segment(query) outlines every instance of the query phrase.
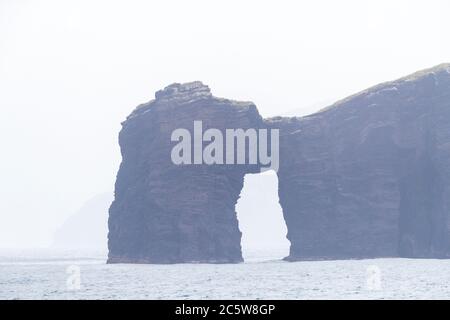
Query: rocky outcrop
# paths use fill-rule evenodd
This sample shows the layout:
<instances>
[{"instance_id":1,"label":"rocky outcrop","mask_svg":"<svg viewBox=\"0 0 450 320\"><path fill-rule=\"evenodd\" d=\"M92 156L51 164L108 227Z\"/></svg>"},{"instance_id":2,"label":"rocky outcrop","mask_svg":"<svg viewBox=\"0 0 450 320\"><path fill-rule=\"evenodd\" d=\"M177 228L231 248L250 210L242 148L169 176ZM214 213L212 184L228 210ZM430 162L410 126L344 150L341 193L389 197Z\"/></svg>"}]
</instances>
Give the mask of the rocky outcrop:
<instances>
[{"instance_id":1,"label":"rocky outcrop","mask_svg":"<svg viewBox=\"0 0 450 320\"><path fill-rule=\"evenodd\" d=\"M109 226L109 263L162 263L195 262L229 263L242 261L240 242L241 237L234 207L243 186L243 178L246 173L259 171L257 167L252 165L231 166L227 165L175 165L171 160L171 150L175 143L171 141L171 134L176 129L183 128L193 131L193 121L202 120L204 130L215 128L221 130L237 128L258 128L263 126L263 121L253 103L232 101L213 97L208 87L198 82L185 84L173 84L156 93L154 100L136 108L123 124L119 137L123 160L118 173L115 190L115 199L110 209Z\"/></svg>"},{"instance_id":2,"label":"rocky outcrop","mask_svg":"<svg viewBox=\"0 0 450 320\"><path fill-rule=\"evenodd\" d=\"M291 251L288 260L380 257L391 256L430 258L448 257L450 252L449 238L450 226L450 65L442 65L393 82L382 84L341 101L322 111L304 118L275 118L268 121L270 125L281 129L280 147L279 196L288 229L288 237L291 242Z\"/></svg>"},{"instance_id":3,"label":"rocky outcrop","mask_svg":"<svg viewBox=\"0 0 450 320\"><path fill-rule=\"evenodd\" d=\"M437 258L450 257L450 65L442 65L393 82L382 84L341 101L324 110L307 117L261 119L255 105L213 97L208 87L198 82L172 85L156 93L156 99L135 109L123 124L119 139L123 160L117 177L115 199L110 209L109 226L109 262L154 263L199 262L242 262L239 231L234 208L242 188L244 174L259 171L258 165L174 165L170 158L172 146L171 133L176 128L192 129L194 120L202 120L204 128L276 128L280 130L279 198L288 229L291 251L288 260L358 258L391 256Z\"/></svg>"}]
</instances>

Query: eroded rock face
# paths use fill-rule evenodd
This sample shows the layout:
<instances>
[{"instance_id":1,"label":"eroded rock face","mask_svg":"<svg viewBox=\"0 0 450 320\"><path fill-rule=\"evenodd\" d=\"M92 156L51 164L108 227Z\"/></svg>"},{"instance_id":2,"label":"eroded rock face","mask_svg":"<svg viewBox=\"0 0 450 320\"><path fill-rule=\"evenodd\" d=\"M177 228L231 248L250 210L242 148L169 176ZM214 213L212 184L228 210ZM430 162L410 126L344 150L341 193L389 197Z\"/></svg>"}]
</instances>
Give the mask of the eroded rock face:
<instances>
[{"instance_id":1,"label":"eroded rock face","mask_svg":"<svg viewBox=\"0 0 450 320\"><path fill-rule=\"evenodd\" d=\"M109 263L168 263L191 262L229 263L242 261L240 241L241 237L235 211L235 206L243 185L243 178L246 173L259 171L256 166L246 165L175 165L171 159L171 150L176 143L171 141L171 134L176 129L183 128L193 131L193 122L201 120L203 124L203 129L216 128L221 130L239 128L258 128L263 126L263 121L253 103L232 101L213 97L208 87L198 82L184 84L173 84L156 93L155 100L140 106L124 122L119 138L123 160L117 177L114 201L110 209L109 226Z\"/></svg>"},{"instance_id":2,"label":"eroded rock face","mask_svg":"<svg viewBox=\"0 0 450 320\"><path fill-rule=\"evenodd\" d=\"M396 256L407 257L444 258L450 255L450 65L442 65L393 82L382 84L341 101L318 113L303 118L277 118L262 120L254 104L214 98L208 87L198 82L172 85L156 93L156 99L137 108L125 121L119 137L123 160L117 177L115 199L110 209L109 228L109 262L154 263L199 262L242 262L240 243L241 236L236 219L235 206L243 185L243 178L246 173L260 172L258 166L196 165L175 166L169 157L174 144L170 138L172 131L178 128L192 129L194 120L202 120L204 128L276 128L280 130L279 197L288 229L291 251L288 260L358 258Z\"/></svg>"},{"instance_id":3,"label":"eroded rock face","mask_svg":"<svg viewBox=\"0 0 450 320\"><path fill-rule=\"evenodd\" d=\"M291 251L288 260L381 257L392 256L434 258L448 257L450 252L449 238L450 228L450 65L442 65L393 82L382 84L339 102L323 111L304 118L276 118L268 121L269 125L281 128L279 184L279 195L288 229L288 237L291 242Z\"/></svg>"}]
</instances>

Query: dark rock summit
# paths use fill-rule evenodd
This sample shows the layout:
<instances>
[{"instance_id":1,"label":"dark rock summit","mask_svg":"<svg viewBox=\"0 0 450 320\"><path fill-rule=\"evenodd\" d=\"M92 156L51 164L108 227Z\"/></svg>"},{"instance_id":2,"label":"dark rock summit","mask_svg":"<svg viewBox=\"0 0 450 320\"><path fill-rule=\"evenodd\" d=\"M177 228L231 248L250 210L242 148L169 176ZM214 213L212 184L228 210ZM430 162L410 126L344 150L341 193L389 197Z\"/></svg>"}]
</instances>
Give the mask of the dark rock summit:
<instances>
[{"instance_id":1,"label":"dark rock summit","mask_svg":"<svg viewBox=\"0 0 450 320\"><path fill-rule=\"evenodd\" d=\"M395 257L438 258L449 257L450 209L450 65L442 65L392 82L379 85L343 100L320 112L304 118L284 119L271 119L267 123L281 129L279 184L279 195L288 229L288 237L291 242L291 248L288 260L333 258Z\"/></svg>"},{"instance_id":2,"label":"dark rock summit","mask_svg":"<svg viewBox=\"0 0 450 320\"><path fill-rule=\"evenodd\" d=\"M315 114L300 118L274 118L263 120L252 103L232 101L213 97L208 87L198 82L171 85L156 93L156 99L135 109L124 123L119 137L123 160L117 177L115 199L110 209L109 226L109 262L150 263L203 262L221 263L242 261L240 242L241 236L237 223L235 206L241 190L245 173L260 172L256 165L174 165L171 160L171 132L177 128L192 129L194 120L202 120L204 128L275 128L280 130L279 196L291 244L288 260L386 257L449 258L450 252L450 64L438 66L395 81L379 85L343 100Z\"/></svg>"}]
</instances>

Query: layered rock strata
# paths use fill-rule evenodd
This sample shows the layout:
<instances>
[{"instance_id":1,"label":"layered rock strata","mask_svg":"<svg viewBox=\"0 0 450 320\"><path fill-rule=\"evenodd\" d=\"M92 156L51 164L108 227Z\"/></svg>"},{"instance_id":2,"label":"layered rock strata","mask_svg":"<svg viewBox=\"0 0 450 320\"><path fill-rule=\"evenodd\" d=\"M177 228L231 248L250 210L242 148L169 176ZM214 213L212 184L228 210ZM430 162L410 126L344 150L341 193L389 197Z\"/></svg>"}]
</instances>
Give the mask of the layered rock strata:
<instances>
[{"instance_id":1,"label":"layered rock strata","mask_svg":"<svg viewBox=\"0 0 450 320\"><path fill-rule=\"evenodd\" d=\"M259 165L174 165L170 158L173 145L170 134L177 128L193 129L194 121L202 120L204 129L217 128L222 131L229 128L271 128L280 130L279 196L291 243L290 255L286 260L368 258L381 257L449 258L450 249L450 65L441 65L392 82L381 84L338 102L328 108L307 117L262 119L253 103L235 101L213 97L208 87L199 82L171 85L156 93L155 100L137 107L123 124L119 139L123 160L117 177L115 199L110 209L109 226L109 262L152 263L202 262L219 263L242 262L240 243L241 236L236 219L235 206L241 190L244 174L259 172Z\"/></svg>"}]
</instances>

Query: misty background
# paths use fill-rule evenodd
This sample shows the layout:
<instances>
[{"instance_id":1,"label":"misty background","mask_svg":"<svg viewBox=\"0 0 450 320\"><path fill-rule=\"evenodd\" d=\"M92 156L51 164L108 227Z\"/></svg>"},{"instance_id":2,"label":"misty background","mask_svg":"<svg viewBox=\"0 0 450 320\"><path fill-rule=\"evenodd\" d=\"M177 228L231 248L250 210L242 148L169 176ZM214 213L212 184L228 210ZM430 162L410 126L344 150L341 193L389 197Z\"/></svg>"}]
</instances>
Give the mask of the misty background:
<instances>
[{"instance_id":1,"label":"misty background","mask_svg":"<svg viewBox=\"0 0 450 320\"><path fill-rule=\"evenodd\" d=\"M41 247L52 245L61 227L77 212L86 215L86 201L101 198L104 204L112 194L115 178L121 159L117 139L121 121L139 104L152 99L155 92L171 83L199 80L210 86L215 96L254 101L263 117L279 115L307 115L334 101L378 83L397 78L450 60L450 44L448 40L450 3L446 0L415 1L408 0L281 1L58 1L0 0L0 143L1 149L0 172L0 248ZM277 211L276 195L266 201L241 203L237 207L249 208L253 212ZM275 224L269 219L262 219L256 224L253 218L253 228L243 241L254 241L255 230L269 229ZM276 180L269 178L268 190L276 188ZM257 187L261 184L258 178L246 178L246 185L251 179ZM282 224L276 224L277 231L285 232ZM94 211L103 205L90 203Z\"/></svg>"}]
</instances>

